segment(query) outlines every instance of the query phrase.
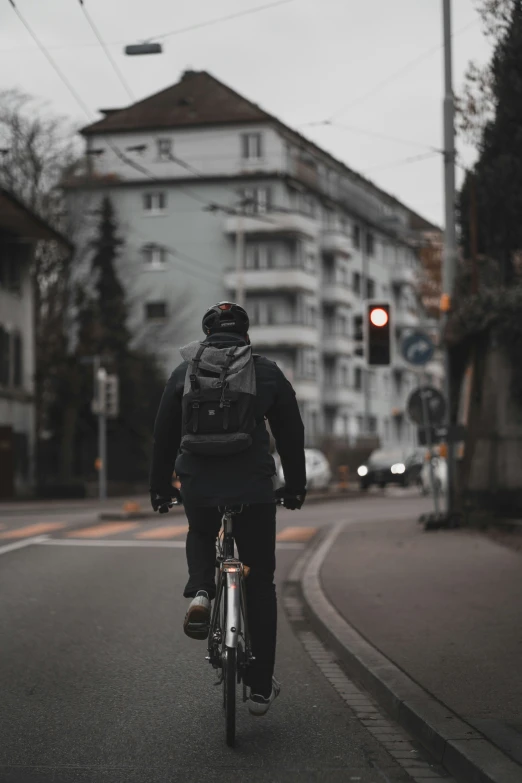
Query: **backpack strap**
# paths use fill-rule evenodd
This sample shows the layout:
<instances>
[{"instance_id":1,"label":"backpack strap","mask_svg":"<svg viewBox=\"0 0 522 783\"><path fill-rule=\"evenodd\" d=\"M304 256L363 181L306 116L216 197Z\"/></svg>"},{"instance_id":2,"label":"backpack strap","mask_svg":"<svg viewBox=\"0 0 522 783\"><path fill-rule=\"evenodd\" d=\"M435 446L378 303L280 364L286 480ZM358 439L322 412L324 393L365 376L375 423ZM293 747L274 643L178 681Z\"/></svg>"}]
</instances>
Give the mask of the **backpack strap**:
<instances>
[{"instance_id":1,"label":"backpack strap","mask_svg":"<svg viewBox=\"0 0 522 783\"><path fill-rule=\"evenodd\" d=\"M192 391L195 392L199 390L199 384L197 381L197 375L199 368L199 364L201 360L202 355L207 346L202 343L195 356L192 360L191 365L191 371L189 377L190 382Z\"/></svg>"}]
</instances>

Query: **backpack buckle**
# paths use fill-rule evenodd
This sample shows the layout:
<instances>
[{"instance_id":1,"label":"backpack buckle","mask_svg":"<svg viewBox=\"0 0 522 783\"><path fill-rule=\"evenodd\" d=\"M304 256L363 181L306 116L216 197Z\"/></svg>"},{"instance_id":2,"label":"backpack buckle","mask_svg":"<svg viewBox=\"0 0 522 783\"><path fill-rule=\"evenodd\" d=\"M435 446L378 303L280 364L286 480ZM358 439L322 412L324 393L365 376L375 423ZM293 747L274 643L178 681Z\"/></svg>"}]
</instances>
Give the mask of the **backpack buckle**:
<instances>
[{"instance_id":1,"label":"backpack buckle","mask_svg":"<svg viewBox=\"0 0 522 783\"><path fill-rule=\"evenodd\" d=\"M194 409L198 409L200 408L200 404L199 401L194 401L192 404L192 408Z\"/></svg>"}]
</instances>

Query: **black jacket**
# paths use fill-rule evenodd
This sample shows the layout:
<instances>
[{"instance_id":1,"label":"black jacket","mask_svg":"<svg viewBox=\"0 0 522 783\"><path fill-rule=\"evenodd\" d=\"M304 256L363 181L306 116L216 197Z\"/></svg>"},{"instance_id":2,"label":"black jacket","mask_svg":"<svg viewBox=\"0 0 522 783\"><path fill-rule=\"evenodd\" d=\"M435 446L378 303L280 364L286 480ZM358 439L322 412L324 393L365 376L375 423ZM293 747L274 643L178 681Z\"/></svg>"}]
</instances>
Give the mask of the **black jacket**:
<instances>
[{"instance_id":1,"label":"black jacket","mask_svg":"<svg viewBox=\"0 0 522 783\"><path fill-rule=\"evenodd\" d=\"M300 494L305 489L306 481L304 450L304 429L293 387L275 363L262 356L255 356L256 388L256 417L259 423L252 434L253 444L246 450L237 454L218 458L196 455L180 451L182 420L182 400L185 377L188 364L184 362L174 370L163 393L154 428L154 442L150 482L151 492L170 497L172 487L171 482L174 469L181 482L184 502L188 505L215 506L227 503L265 503L274 501L273 480L275 465L269 450L269 437L263 418L268 420L281 460L287 487L292 494ZM211 335L205 342L221 347L245 343L237 335Z\"/></svg>"}]
</instances>

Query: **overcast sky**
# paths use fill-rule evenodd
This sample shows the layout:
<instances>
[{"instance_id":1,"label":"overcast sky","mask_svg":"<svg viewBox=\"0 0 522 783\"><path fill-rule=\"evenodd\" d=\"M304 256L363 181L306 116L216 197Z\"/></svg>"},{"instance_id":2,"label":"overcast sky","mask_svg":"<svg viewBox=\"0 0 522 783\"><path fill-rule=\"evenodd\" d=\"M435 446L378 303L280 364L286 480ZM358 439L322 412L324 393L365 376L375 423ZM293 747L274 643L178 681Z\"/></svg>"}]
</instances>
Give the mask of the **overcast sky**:
<instances>
[{"instance_id":1,"label":"overcast sky","mask_svg":"<svg viewBox=\"0 0 522 783\"><path fill-rule=\"evenodd\" d=\"M269 0L83 0L137 99L144 97L176 82L185 68L204 69L301 132L425 216L440 223L443 215L442 162L439 155L409 163L399 162L442 146L442 49L441 0L293 0L259 12L165 38L163 55L131 58L123 56L123 45L268 3ZM89 26L78 0L17 0L15 4L96 117L97 109L127 105L129 100ZM35 44L7 0L0 0L0 88L16 87L49 101L54 109L83 124L86 117ZM455 88L459 89L468 60L487 61L490 50L472 0L453 0L454 58ZM407 144L355 132L352 128L397 137ZM348 127L307 125L332 118ZM470 160L471 150L462 149L465 160ZM421 58L414 66L404 69L415 58ZM376 89L387 78L388 85Z\"/></svg>"}]
</instances>

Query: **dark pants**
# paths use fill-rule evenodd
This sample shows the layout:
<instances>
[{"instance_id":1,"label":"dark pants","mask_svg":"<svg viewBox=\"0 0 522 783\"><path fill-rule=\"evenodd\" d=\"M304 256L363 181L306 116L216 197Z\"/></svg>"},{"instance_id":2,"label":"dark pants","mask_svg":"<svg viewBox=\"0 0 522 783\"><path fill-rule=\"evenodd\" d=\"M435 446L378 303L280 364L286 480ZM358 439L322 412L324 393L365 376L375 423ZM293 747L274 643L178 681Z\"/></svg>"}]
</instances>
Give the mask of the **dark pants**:
<instances>
[{"instance_id":1,"label":"dark pants","mask_svg":"<svg viewBox=\"0 0 522 783\"><path fill-rule=\"evenodd\" d=\"M245 680L255 694L270 695L275 659L277 615L276 593L274 584L275 560L275 536L276 504L258 504L244 507L243 512L234 518L233 528L239 559L251 569L245 581L248 619L253 654L256 660L248 667ZM221 526L221 515L216 508L192 507L186 509L189 526L186 545L189 579L184 591L184 597L194 597L199 590L206 590L210 598L215 598L215 542Z\"/></svg>"}]
</instances>

